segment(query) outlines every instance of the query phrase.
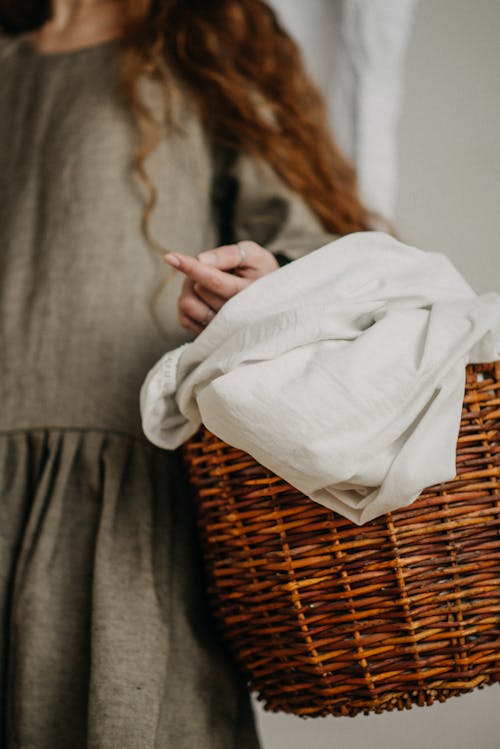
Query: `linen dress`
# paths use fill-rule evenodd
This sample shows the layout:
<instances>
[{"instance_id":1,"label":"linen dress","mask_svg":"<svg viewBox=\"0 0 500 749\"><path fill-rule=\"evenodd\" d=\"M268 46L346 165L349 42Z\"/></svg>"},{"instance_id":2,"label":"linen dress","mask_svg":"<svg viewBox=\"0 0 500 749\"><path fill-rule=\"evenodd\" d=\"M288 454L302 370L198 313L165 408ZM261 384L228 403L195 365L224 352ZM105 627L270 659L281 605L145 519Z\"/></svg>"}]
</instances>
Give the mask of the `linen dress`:
<instances>
[{"instance_id":1,"label":"linen dress","mask_svg":"<svg viewBox=\"0 0 500 749\"><path fill-rule=\"evenodd\" d=\"M256 749L258 742L247 688L219 639L207 609L193 513L178 451L161 450L148 442L140 429L139 389L149 369L164 352L193 337L178 324L176 304L183 276L168 269L158 253L151 251L140 229L145 193L130 164L136 137L135 122L125 103L117 81L121 46L115 41L64 53L40 53L25 39L0 37L0 548L0 718L2 746L39 749L80 748L119 749ZM232 155L210 144L189 97L180 88L172 100L172 125L146 163L159 192L151 230L164 247L194 255L231 239L250 238L293 259L332 240L309 210L265 164L242 154ZM159 297L157 311L162 330L151 316L150 303L160 281L169 273L174 275ZM155 86L146 80L143 91L155 109Z\"/></svg>"}]
</instances>

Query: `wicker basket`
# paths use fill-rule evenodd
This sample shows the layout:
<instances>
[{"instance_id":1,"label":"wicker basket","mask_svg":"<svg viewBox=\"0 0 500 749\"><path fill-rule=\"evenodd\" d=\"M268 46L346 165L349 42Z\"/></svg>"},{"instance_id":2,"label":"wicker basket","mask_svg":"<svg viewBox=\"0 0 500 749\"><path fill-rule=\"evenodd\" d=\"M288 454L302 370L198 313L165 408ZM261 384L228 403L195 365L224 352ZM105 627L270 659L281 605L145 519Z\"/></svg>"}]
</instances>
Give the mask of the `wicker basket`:
<instances>
[{"instance_id":1,"label":"wicker basket","mask_svg":"<svg viewBox=\"0 0 500 749\"><path fill-rule=\"evenodd\" d=\"M364 714L433 703L500 680L500 362L467 366L465 397L457 449L457 476L452 481L427 488L411 506L388 514L360 527L305 497L240 450L228 446L204 428L182 448L195 496L211 603L224 638L265 709L305 716Z\"/></svg>"}]
</instances>

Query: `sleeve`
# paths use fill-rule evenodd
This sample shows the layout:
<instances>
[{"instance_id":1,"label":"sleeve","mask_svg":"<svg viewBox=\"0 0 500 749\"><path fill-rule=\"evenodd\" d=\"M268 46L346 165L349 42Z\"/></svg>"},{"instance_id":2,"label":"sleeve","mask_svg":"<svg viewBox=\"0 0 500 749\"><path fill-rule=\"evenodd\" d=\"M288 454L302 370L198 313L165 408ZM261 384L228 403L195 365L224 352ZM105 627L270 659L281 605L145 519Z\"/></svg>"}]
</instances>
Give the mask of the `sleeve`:
<instances>
[{"instance_id":1,"label":"sleeve","mask_svg":"<svg viewBox=\"0 0 500 749\"><path fill-rule=\"evenodd\" d=\"M252 240L274 253L280 265L298 258L338 238L338 235L327 232L320 221L302 198L287 186L268 163L261 159L241 153L219 151L216 163L216 178L214 191L216 214L219 220L219 232L221 245L246 239Z\"/></svg>"}]
</instances>

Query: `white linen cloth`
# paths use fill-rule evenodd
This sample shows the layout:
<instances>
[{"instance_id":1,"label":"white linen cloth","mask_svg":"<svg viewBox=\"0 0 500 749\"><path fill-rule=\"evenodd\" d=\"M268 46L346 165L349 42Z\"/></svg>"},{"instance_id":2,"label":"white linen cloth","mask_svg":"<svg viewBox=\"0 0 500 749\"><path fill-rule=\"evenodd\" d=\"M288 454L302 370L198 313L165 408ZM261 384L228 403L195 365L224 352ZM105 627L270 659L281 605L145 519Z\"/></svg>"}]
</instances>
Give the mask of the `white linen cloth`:
<instances>
[{"instance_id":1,"label":"white linen cloth","mask_svg":"<svg viewBox=\"0 0 500 749\"><path fill-rule=\"evenodd\" d=\"M338 239L261 278L228 301L197 339L165 354L150 371L143 384L140 397L143 430L152 443L173 450L195 433L201 423L224 441L243 450L312 499L359 524L412 502L426 487L455 477L456 446L464 393L466 363L500 359L500 294L491 292L478 296L444 254L410 247L381 232L360 232Z\"/></svg>"}]
</instances>

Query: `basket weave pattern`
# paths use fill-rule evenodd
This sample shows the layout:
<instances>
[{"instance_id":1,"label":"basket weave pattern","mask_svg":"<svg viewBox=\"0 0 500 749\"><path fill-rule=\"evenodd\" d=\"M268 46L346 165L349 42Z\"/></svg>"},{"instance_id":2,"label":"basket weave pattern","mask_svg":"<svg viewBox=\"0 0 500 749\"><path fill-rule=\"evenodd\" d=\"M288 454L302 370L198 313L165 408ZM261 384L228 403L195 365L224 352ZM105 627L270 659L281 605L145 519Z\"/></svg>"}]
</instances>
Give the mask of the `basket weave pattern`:
<instances>
[{"instance_id":1,"label":"basket weave pattern","mask_svg":"<svg viewBox=\"0 0 500 749\"><path fill-rule=\"evenodd\" d=\"M427 488L412 505L359 526L312 501L241 451L227 445L203 427L182 449L195 499L211 604L225 640L265 709L307 716L370 713L433 703L500 680L500 362L467 366L466 387L457 452L457 476L451 481Z\"/></svg>"}]
</instances>

